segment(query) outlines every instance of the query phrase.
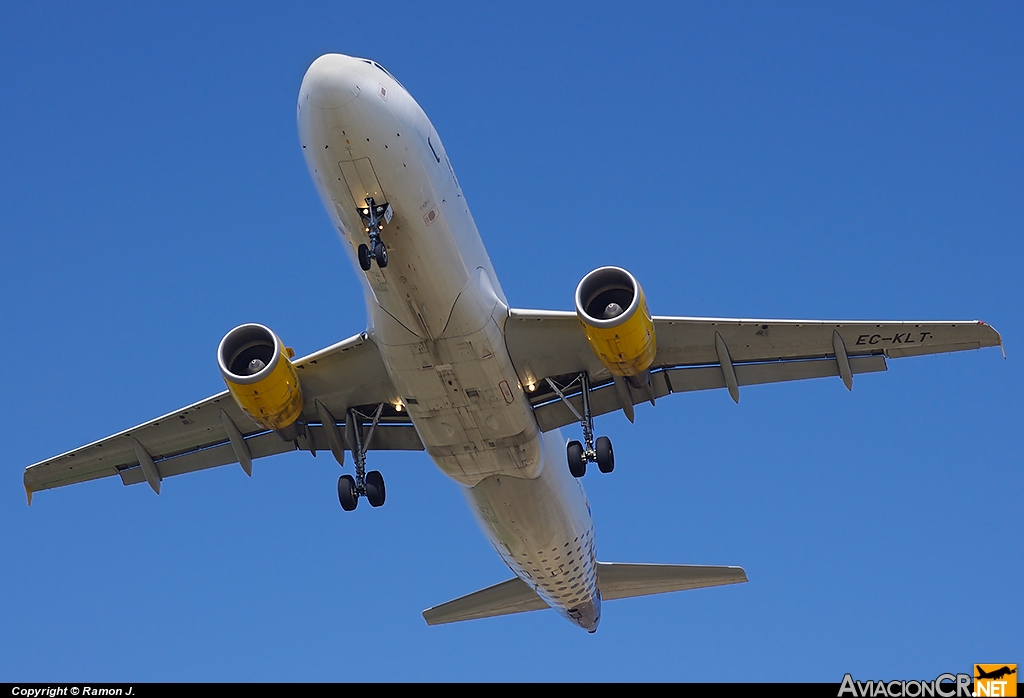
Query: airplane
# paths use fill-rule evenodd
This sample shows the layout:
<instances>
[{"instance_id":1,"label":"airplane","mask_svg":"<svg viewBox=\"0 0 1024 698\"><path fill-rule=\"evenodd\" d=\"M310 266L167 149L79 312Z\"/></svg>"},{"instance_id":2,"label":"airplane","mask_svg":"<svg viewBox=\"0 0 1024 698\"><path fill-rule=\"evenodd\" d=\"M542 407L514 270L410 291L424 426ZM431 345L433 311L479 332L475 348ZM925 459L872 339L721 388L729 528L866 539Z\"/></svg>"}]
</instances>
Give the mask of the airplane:
<instances>
[{"instance_id":1,"label":"airplane","mask_svg":"<svg viewBox=\"0 0 1024 698\"><path fill-rule=\"evenodd\" d=\"M845 321L707 318L652 315L638 279L620 266L604 266L585 275L576 287L574 311L529 310L508 305L441 139L423 110L401 83L376 61L329 53L313 61L302 80L297 106L299 140L307 167L329 217L363 283L369 319L367 330L301 359L267 326L248 322L228 331L217 348L217 362L227 390L171 413L26 468L23 479L29 505L35 492L115 475L127 486L145 482L159 495L164 478L237 462L250 477L254 459L291 451L330 452L343 468L351 457L354 472L338 477L338 499L343 510L352 512L363 498L372 508L384 505L387 491L380 471L366 469L368 454L376 450L425 451L441 471L459 485L487 538L514 575L512 579L423 611L425 622L433 625L550 608L585 631L597 631L604 601L747 582L745 570L734 566L611 563L598 560L592 512L581 481L590 466L610 474L616 465L611 440L595 434L595 417L620 411L633 423L636 405L691 391L724 389L737 404L742 386L837 376L851 390L855 374L886 371L888 359L1002 346L1000 334L982 321ZM583 440L563 438L560 429L579 424Z\"/></svg>"},{"instance_id":2,"label":"airplane","mask_svg":"<svg viewBox=\"0 0 1024 698\"><path fill-rule=\"evenodd\" d=\"M997 680L1009 675L1016 673L1016 668L1011 669L1009 666L1003 666L1000 668L990 672L986 672L976 665L976 679L992 679Z\"/></svg>"}]
</instances>

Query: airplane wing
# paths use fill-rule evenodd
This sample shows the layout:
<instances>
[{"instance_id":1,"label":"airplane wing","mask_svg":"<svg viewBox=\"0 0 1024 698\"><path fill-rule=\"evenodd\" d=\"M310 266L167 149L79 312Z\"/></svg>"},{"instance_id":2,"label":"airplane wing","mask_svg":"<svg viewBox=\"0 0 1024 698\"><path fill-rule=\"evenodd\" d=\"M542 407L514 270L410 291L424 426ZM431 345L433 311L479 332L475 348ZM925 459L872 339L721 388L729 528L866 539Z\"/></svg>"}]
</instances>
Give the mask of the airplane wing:
<instances>
[{"instance_id":1,"label":"airplane wing","mask_svg":"<svg viewBox=\"0 0 1024 698\"><path fill-rule=\"evenodd\" d=\"M546 379L567 387L580 372L588 372L591 377L591 408L594 416L623 409L631 419L634 405L677 392L726 388L738 403L740 386L832 376L839 377L851 388L854 374L886 370L886 359L1003 346L999 334L984 322L768 320L654 316L657 353L650 369L650 390L639 390L620 380L618 387L590 347L575 312L512 309L505 326L507 347L543 431L549 431L578 421L566 401L579 413L582 408L579 385L561 391L567 400L562 400Z\"/></svg>"},{"instance_id":2,"label":"airplane wing","mask_svg":"<svg viewBox=\"0 0 1024 698\"><path fill-rule=\"evenodd\" d=\"M294 442L284 441L275 433L259 426L244 413L227 391L127 430L28 467L23 477L30 504L33 492L115 475L127 485L148 480L142 463L149 461L155 468L157 491L161 478L238 462L231 437L238 436L250 459L249 468L253 459L293 450L329 450L331 446L316 403L326 407L329 416L343 418L348 408L356 408L371 418L378 405L383 405L378 426L366 446L372 450L423 450L423 446L407 415L394 409L399 397L391 382L375 343L362 333L294 362L305 400L301 420L307 424L305 435ZM343 428L343 449L351 449Z\"/></svg>"}]
</instances>

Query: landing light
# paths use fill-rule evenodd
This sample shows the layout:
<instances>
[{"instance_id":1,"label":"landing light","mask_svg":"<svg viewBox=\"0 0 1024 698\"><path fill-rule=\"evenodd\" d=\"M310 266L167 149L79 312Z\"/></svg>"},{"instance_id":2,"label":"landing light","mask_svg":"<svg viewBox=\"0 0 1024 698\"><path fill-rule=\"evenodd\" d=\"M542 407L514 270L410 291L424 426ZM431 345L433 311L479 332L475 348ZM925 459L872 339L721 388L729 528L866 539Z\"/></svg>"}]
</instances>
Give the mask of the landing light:
<instances>
[{"instance_id":1,"label":"landing light","mask_svg":"<svg viewBox=\"0 0 1024 698\"><path fill-rule=\"evenodd\" d=\"M369 211L368 209L363 209L363 213L364 215L368 215Z\"/></svg>"},{"instance_id":2,"label":"landing light","mask_svg":"<svg viewBox=\"0 0 1024 698\"><path fill-rule=\"evenodd\" d=\"M404 407L403 403L400 401L394 404L396 412L402 412Z\"/></svg>"},{"instance_id":3,"label":"landing light","mask_svg":"<svg viewBox=\"0 0 1024 698\"><path fill-rule=\"evenodd\" d=\"M529 383L527 386L527 390L530 392L534 392L536 389L536 384L534 383Z\"/></svg>"}]
</instances>

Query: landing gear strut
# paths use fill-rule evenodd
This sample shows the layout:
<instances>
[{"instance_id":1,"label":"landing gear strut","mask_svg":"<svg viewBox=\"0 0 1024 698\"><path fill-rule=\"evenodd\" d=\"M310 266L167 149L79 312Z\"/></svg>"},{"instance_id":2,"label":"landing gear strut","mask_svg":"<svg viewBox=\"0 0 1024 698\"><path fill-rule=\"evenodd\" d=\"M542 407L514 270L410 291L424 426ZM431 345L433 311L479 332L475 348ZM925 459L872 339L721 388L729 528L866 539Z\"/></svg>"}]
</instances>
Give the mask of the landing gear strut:
<instances>
[{"instance_id":1,"label":"landing gear strut","mask_svg":"<svg viewBox=\"0 0 1024 698\"><path fill-rule=\"evenodd\" d=\"M590 404L590 382L588 373L584 372L566 386L559 387L549 377L546 381L563 402L567 405L580 422L583 430L584 444L574 440L567 443L567 459L570 472L574 477L579 478L585 476L587 463L595 462L602 473L611 473L614 468L614 455L610 439L604 436L594 439L593 415ZM566 397L563 391L571 387L576 381L580 380L583 414L581 415Z\"/></svg>"},{"instance_id":2,"label":"landing gear strut","mask_svg":"<svg viewBox=\"0 0 1024 698\"><path fill-rule=\"evenodd\" d=\"M351 511L356 508L360 497L366 497L372 507L380 507L385 503L386 493L383 477L379 471L365 472L365 459L369 444L378 425L383 407L381 403L371 418L371 426L364 442L363 437L363 420L367 417L354 409L347 410L345 423L347 439L351 447L353 459L355 463L355 477L343 474L338 480L338 495L341 506L345 511Z\"/></svg>"},{"instance_id":3,"label":"landing gear strut","mask_svg":"<svg viewBox=\"0 0 1024 698\"><path fill-rule=\"evenodd\" d=\"M376 260L378 267L383 268L387 266L388 260L387 248L381 239L381 232L386 224L392 220L393 211L389 203L376 204L372 196L364 199L366 206L359 209L359 214L364 226L365 232L369 234L370 245L360 244L358 248L358 255L360 266L364 271L370 271L372 260Z\"/></svg>"}]
</instances>

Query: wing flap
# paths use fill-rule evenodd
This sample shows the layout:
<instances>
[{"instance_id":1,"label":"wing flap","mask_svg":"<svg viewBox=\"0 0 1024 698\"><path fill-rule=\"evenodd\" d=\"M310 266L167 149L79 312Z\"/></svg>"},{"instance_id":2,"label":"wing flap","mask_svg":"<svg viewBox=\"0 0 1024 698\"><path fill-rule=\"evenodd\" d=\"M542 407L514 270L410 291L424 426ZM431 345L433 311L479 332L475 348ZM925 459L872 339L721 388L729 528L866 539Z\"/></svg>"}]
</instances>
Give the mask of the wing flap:
<instances>
[{"instance_id":1,"label":"wing flap","mask_svg":"<svg viewBox=\"0 0 1024 698\"><path fill-rule=\"evenodd\" d=\"M837 362L833 359L811 359L749 364L740 364L734 366L739 386L763 384L828 377L836 377L840 375ZM665 369L672 393L727 387L720 365L711 367ZM853 374L886 371L886 364L884 356L868 356L850 358L851 370Z\"/></svg>"},{"instance_id":2,"label":"wing flap","mask_svg":"<svg viewBox=\"0 0 1024 698\"><path fill-rule=\"evenodd\" d=\"M535 591L519 578L514 578L423 611L423 617L429 626L545 609L549 606L537 595Z\"/></svg>"},{"instance_id":3,"label":"wing flap","mask_svg":"<svg viewBox=\"0 0 1024 698\"><path fill-rule=\"evenodd\" d=\"M223 443L208 448L179 455L155 462L159 473L163 478L238 462L230 443ZM396 450L409 451L424 450L415 428L410 425L388 425L378 427L369 446L370 450ZM295 442L285 442L275 432L267 432L244 439L253 459L297 450ZM330 450L326 434L321 425L308 425L307 431L314 450L321 452ZM124 485L135 484L146 481L141 468L136 465L119 471ZM351 449L350 445L345 443L346 449Z\"/></svg>"},{"instance_id":4,"label":"wing flap","mask_svg":"<svg viewBox=\"0 0 1024 698\"><path fill-rule=\"evenodd\" d=\"M840 376L837 362L833 359L814 359L735 365L737 383L742 386L827 377ZM656 370L651 375L651 385L656 399L675 393L725 388L726 382L720 365ZM578 422L577 418L561 399L554 399L545 403L535 405L534 410L540 429L545 432ZM622 409L622 403L612 383L591 390L591 409L595 417ZM886 371L886 364L884 356L850 357L851 372L855 374ZM647 401L649 397L646 391L626 387L634 406ZM578 393L568 398L577 412L582 413L582 399Z\"/></svg>"},{"instance_id":5,"label":"wing flap","mask_svg":"<svg viewBox=\"0 0 1024 698\"><path fill-rule=\"evenodd\" d=\"M215 446L179 455L155 462L159 474L162 479L173 476L238 462L230 444L226 442ZM273 432L267 432L244 439L253 459L295 450L295 444L283 440ZM119 472L124 485L135 484L146 481L141 467L133 466Z\"/></svg>"}]
</instances>

